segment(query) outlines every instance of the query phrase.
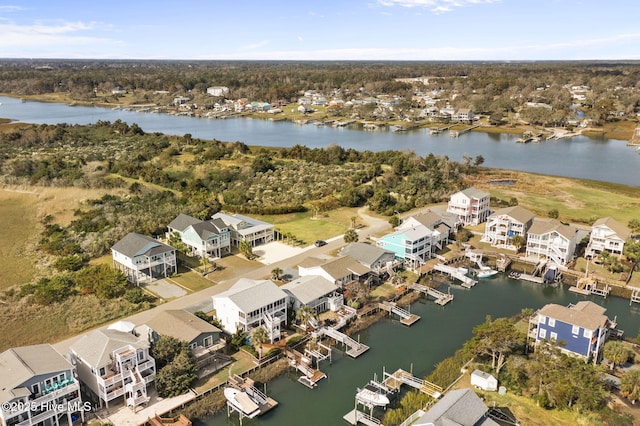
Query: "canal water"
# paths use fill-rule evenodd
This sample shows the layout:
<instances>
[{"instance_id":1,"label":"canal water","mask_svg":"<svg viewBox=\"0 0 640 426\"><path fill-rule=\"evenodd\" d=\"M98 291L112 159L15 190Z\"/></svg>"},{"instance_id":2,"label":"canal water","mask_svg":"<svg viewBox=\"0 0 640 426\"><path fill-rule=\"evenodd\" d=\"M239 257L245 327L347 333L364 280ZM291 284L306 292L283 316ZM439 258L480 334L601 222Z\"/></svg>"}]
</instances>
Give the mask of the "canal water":
<instances>
[{"instance_id":1,"label":"canal water","mask_svg":"<svg viewBox=\"0 0 640 426\"><path fill-rule=\"evenodd\" d=\"M450 138L447 134L431 135L425 128L406 132L378 131L365 131L358 129L296 124L290 122L240 118L236 119L212 119L118 110L99 107L71 106L64 104L33 102L22 102L18 99L0 97L0 117L31 123L48 124L64 123L73 124L90 124L99 120L112 121L121 120L130 124L137 123L144 131L178 135L189 133L198 138L235 142L240 141L250 145L277 147L289 147L299 144L314 148L327 146L334 143L346 148L361 150L411 150L422 156L429 154L444 155L455 161L462 161L464 155L474 157L483 155L485 167L519 170L543 174L582 178L640 186L640 155L623 141L578 137L540 143L518 144L514 135L473 132L464 134L457 138Z\"/></svg>"},{"instance_id":2,"label":"canal water","mask_svg":"<svg viewBox=\"0 0 640 426\"><path fill-rule=\"evenodd\" d=\"M441 307L430 301L420 301L411 305L410 311L421 316L421 320L409 328L395 321L386 318L359 334L360 341L370 346L370 350L354 360L335 349L332 365L326 360L321 363L321 368L329 377L320 381L317 389L311 390L296 381L298 376L292 373L268 384L267 393L279 402L279 406L263 416L252 420L245 419L243 425L267 425L290 426L298 425L319 426L348 424L341 418L354 408L354 399L357 387L362 387L377 374L378 379L382 379L383 367L389 373L401 368L408 371L413 368L414 375L421 377L429 374L437 363L451 355L472 336L473 327L485 321L487 314L495 318L515 315L525 308L538 309L548 303L566 305L584 300L590 300L605 307L609 318L617 320L619 328L629 335L636 336L640 325L640 305L629 306L629 300L611 297L606 299L595 296L587 297L570 292L563 286L553 287L510 279L501 274L492 278L482 280L473 288L468 290L458 286L450 286L455 298L448 306ZM228 420L226 411L196 423L196 425L239 425L238 417L235 413Z\"/></svg>"}]
</instances>

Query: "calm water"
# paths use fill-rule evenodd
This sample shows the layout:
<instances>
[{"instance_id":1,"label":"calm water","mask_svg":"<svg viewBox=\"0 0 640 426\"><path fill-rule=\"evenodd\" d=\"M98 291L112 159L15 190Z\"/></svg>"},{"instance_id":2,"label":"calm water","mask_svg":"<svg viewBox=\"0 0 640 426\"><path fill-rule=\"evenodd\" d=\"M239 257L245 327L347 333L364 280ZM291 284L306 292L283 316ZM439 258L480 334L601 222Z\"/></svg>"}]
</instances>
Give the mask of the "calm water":
<instances>
[{"instance_id":1,"label":"calm water","mask_svg":"<svg viewBox=\"0 0 640 426\"><path fill-rule=\"evenodd\" d=\"M618 325L626 334L636 336L640 323L640 305L629 306L628 300L616 298L585 297L570 292L563 287L556 288L509 279L502 275L482 281L470 291L456 286L450 287L456 298L447 306L443 308L432 302L419 302L411 305L411 312L422 316L421 320L409 328L396 321L386 320L379 322L360 334L360 340L372 348L355 360L334 351L333 365L328 365L328 360L322 362L321 368L329 377L321 381L316 389L311 390L296 382L297 376L293 374L277 379L268 385L267 393L281 404L271 412L254 420L244 420L246 425L269 425L288 426L299 425L318 426L347 424L341 417L354 408L354 398L357 386L362 386L372 379L375 372L381 379L383 367L392 372L400 367L408 371L413 365L414 375L425 376L431 372L435 364L450 355L472 336L472 327L483 322L488 314L494 318L518 314L524 307L537 309L550 302L565 305L583 300L591 300L607 308L606 314L612 319L617 316ZM198 425L238 425L237 413L227 420L226 411L203 422Z\"/></svg>"},{"instance_id":2,"label":"calm water","mask_svg":"<svg viewBox=\"0 0 640 426\"><path fill-rule=\"evenodd\" d=\"M516 144L514 135L492 134L473 132L452 139L445 135L431 135L424 129L406 132L376 131L371 132L347 128L320 127L257 119L233 119L217 120L118 110L95 107L70 106L63 104L28 102L23 103L17 99L0 97L0 117L9 118L25 122L54 124L63 122L71 124L89 124L100 120L112 122L119 119L128 123L137 123L144 131L180 135L187 133L199 138L227 141L241 141L250 145L282 147L288 147L298 144L314 147L322 147L335 143L343 147L361 150L411 150L421 155L432 153L446 156L460 162L465 154L472 157L483 155L487 167L519 170L544 174L583 178L640 186L640 155L622 141L581 137L537 144Z\"/></svg>"}]
</instances>

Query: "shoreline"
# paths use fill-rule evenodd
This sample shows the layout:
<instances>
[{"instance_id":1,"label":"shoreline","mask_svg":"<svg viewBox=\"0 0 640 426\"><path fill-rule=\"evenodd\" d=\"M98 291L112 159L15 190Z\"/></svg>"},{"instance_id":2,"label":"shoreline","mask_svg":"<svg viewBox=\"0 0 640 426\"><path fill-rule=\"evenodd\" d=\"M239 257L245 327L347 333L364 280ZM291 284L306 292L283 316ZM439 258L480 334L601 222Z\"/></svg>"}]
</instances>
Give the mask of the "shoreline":
<instances>
[{"instance_id":1,"label":"shoreline","mask_svg":"<svg viewBox=\"0 0 640 426\"><path fill-rule=\"evenodd\" d=\"M343 117L330 118L326 114L293 116L283 113L277 115L264 112L238 112L218 113L213 116L207 116L211 111L203 113L196 111L179 111L176 107L159 105L155 103L135 104L83 101L78 101L67 99L52 99L44 95L35 95L19 96L14 94L0 93L0 96L37 102L65 104L69 106L79 106L115 109L128 109L134 112L146 112L141 110L153 109L159 113L173 115L185 115L195 118L222 119L231 118L247 118L277 121L286 121L291 123L304 125L308 124L331 125L335 127L356 125L363 131L368 131L370 126L375 129L384 128L389 131L410 131L424 129L436 129L445 127L453 131L467 131L491 134L498 134L525 135L530 133L540 135L538 139L533 138L525 143L540 143L579 136L594 138L603 137L607 139L626 142L628 146L640 146L640 142L634 143L634 131L624 137L615 135L607 136L607 131L604 127L586 128L570 130L563 128L544 127L525 124L495 126L487 123L486 119L478 120L478 124L458 123L428 122L424 120L411 122L406 122L395 120L381 121L361 120L347 120ZM16 123L13 119L7 117L8 123L0 123L5 124Z\"/></svg>"}]
</instances>

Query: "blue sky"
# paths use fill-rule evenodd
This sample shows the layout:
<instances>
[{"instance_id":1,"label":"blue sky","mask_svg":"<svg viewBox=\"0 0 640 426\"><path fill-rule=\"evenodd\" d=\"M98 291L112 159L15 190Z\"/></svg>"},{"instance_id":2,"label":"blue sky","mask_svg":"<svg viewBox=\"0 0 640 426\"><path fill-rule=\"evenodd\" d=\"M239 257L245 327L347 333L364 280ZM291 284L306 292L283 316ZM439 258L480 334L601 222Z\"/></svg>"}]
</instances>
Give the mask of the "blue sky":
<instances>
[{"instance_id":1,"label":"blue sky","mask_svg":"<svg viewBox=\"0 0 640 426\"><path fill-rule=\"evenodd\" d=\"M184 59L328 60L555 60L586 59L640 59L640 0L308 0L304 1L264 0L184 0L180 1L120 0L0 0L0 58Z\"/></svg>"}]
</instances>

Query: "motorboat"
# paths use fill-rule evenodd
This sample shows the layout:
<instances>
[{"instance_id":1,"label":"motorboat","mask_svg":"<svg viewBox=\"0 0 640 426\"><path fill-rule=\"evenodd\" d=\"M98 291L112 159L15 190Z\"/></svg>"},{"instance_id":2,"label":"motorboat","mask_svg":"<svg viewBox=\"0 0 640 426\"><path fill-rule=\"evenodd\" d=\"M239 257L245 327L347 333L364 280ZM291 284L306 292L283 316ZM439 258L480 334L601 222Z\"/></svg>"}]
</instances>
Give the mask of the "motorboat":
<instances>
[{"instance_id":1,"label":"motorboat","mask_svg":"<svg viewBox=\"0 0 640 426\"><path fill-rule=\"evenodd\" d=\"M498 273L498 271L485 266L485 267L480 268L480 270L477 275L478 280L479 279L492 277Z\"/></svg>"},{"instance_id":2,"label":"motorboat","mask_svg":"<svg viewBox=\"0 0 640 426\"><path fill-rule=\"evenodd\" d=\"M224 390L224 395L227 400L233 407L241 412L244 417L253 418L260 414L260 409L258 404L244 391L229 387L225 387Z\"/></svg>"},{"instance_id":3,"label":"motorboat","mask_svg":"<svg viewBox=\"0 0 640 426\"><path fill-rule=\"evenodd\" d=\"M358 390L356 397L360 402L376 406L381 406L383 407L389 404L390 401L386 395L380 392L371 386L368 385L363 388Z\"/></svg>"}]
</instances>

